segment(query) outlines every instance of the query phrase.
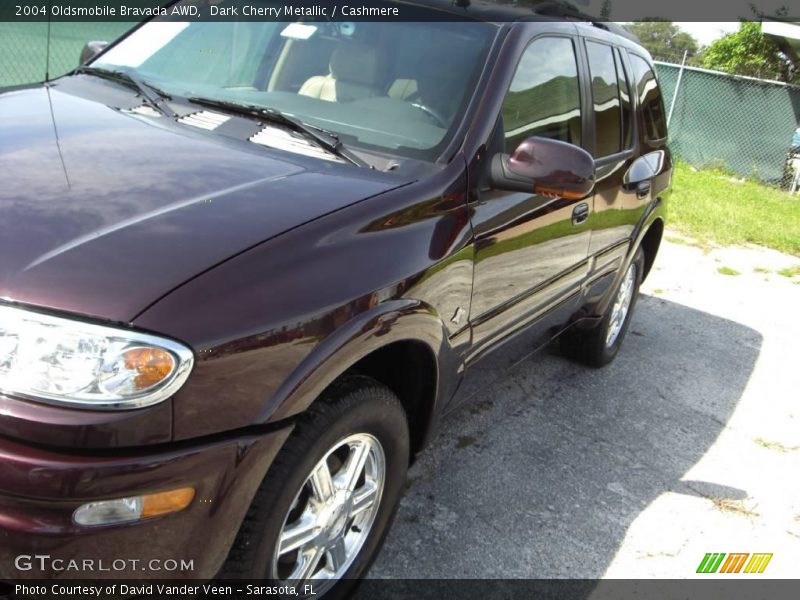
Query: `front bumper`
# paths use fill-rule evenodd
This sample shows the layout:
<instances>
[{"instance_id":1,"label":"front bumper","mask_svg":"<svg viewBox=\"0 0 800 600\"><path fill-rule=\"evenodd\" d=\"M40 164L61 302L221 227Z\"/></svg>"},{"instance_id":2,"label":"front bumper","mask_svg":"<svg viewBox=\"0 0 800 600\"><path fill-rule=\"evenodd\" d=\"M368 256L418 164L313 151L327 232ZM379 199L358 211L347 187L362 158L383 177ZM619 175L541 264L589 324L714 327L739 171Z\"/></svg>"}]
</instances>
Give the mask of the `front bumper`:
<instances>
[{"instance_id":1,"label":"front bumper","mask_svg":"<svg viewBox=\"0 0 800 600\"><path fill-rule=\"evenodd\" d=\"M109 454L43 449L0 438L0 580L55 578L213 578L222 565L254 495L273 460L293 428L288 426L280 429L197 444L173 444L160 449L118 451ZM127 525L87 528L72 524L72 513L80 504L186 487L193 486L197 492L191 504L181 512Z\"/></svg>"}]
</instances>

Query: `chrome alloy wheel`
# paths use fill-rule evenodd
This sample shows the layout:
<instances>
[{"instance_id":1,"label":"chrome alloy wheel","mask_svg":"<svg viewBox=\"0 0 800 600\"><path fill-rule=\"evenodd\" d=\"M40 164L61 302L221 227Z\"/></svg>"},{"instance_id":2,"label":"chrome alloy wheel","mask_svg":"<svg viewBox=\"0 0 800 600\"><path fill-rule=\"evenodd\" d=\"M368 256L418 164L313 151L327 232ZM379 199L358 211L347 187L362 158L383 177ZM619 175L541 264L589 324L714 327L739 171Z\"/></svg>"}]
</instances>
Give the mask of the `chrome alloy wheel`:
<instances>
[{"instance_id":1,"label":"chrome alloy wheel","mask_svg":"<svg viewBox=\"0 0 800 600\"><path fill-rule=\"evenodd\" d=\"M606 347L610 348L616 341L622 329L629 311L634 292L637 275L637 267L635 263L631 263L622 281L613 305L610 319L606 336Z\"/></svg>"},{"instance_id":2,"label":"chrome alloy wheel","mask_svg":"<svg viewBox=\"0 0 800 600\"><path fill-rule=\"evenodd\" d=\"M295 586L312 583L315 595L325 592L346 573L366 541L372 528L379 508L386 475L386 462L383 448L378 440L370 434L361 433L350 436L336 443L314 467L294 500L280 532L272 564L273 578Z\"/></svg>"}]
</instances>

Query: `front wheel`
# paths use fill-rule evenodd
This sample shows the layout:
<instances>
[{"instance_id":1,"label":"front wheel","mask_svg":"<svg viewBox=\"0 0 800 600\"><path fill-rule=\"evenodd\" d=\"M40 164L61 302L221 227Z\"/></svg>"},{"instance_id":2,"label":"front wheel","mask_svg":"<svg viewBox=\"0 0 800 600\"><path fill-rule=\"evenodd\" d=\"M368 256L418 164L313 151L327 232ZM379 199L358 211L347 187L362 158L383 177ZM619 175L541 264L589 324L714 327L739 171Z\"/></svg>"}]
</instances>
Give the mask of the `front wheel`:
<instances>
[{"instance_id":1,"label":"front wheel","mask_svg":"<svg viewBox=\"0 0 800 600\"><path fill-rule=\"evenodd\" d=\"M575 329L568 331L561 337L560 344L562 351L567 357L591 366L599 367L610 363L618 353L628 329L638 296L644 270L644 254L641 248L638 248L632 261L627 268L617 288L613 299L606 312L598 325L591 329Z\"/></svg>"},{"instance_id":2,"label":"front wheel","mask_svg":"<svg viewBox=\"0 0 800 600\"><path fill-rule=\"evenodd\" d=\"M405 479L409 454L409 436L405 413L397 397L387 388L369 378L356 376L337 384L305 413L269 471L250 509L223 571L223 577L266 579L281 585L293 586L301 596L307 591L324 598L341 597L349 593L358 578L363 576L377 554L394 515Z\"/></svg>"}]
</instances>

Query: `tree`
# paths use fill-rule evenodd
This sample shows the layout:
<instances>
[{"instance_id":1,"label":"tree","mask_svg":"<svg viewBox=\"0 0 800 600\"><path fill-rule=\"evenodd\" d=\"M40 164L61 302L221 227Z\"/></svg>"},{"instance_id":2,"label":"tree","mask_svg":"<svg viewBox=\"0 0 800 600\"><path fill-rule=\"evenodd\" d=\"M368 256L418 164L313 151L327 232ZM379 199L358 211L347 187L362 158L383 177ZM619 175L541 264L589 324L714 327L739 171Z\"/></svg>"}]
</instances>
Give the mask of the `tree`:
<instances>
[{"instance_id":1,"label":"tree","mask_svg":"<svg viewBox=\"0 0 800 600\"><path fill-rule=\"evenodd\" d=\"M792 79L792 65L776 43L763 34L760 23L742 21L738 31L726 35L710 44L704 53L703 67L741 75L789 81Z\"/></svg>"},{"instance_id":2,"label":"tree","mask_svg":"<svg viewBox=\"0 0 800 600\"><path fill-rule=\"evenodd\" d=\"M600 19L604 21L610 21L611 19L612 5L612 0L604 0L601 8L600 15Z\"/></svg>"},{"instance_id":3,"label":"tree","mask_svg":"<svg viewBox=\"0 0 800 600\"><path fill-rule=\"evenodd\" d=\"M653 19L627 25L628 30L637 36L644 47L656 58L664 58L681 59L685 51L689 58L697 54L699 47L697 41L689 34L670 21Z\"/></svg>"}]
</instances>

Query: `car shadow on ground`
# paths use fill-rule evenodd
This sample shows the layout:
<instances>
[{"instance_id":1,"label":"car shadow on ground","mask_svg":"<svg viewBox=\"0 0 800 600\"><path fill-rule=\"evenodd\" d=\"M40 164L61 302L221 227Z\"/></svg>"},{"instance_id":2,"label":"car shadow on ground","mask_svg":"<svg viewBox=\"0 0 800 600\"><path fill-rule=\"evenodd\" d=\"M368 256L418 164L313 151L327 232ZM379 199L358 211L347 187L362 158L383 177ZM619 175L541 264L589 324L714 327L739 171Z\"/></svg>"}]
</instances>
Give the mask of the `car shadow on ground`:
<instances>
[{"instance_id":1,"label":"car shadow on ground","mask_svg":"<svg viewBox=\"0 0 800 600\"><path fill-rule=\"evenodd\" d=\"M369 575L376 578L600 578L613 560L633 520L664 491L741 499L747 491L705 483L681 481L685 473L700 460L717 438L736 407L759 355L762 339L757 331L728 320L662 299L642 295L623 349L613 364L603 369L588 368L563 360L552 347L524 358L525 340L517 340L487 357L477 368L482 387L462 393L464 403L444 421L439 435L410 471L406 495L384 549Z\"/></svg>"}]
</instances>

